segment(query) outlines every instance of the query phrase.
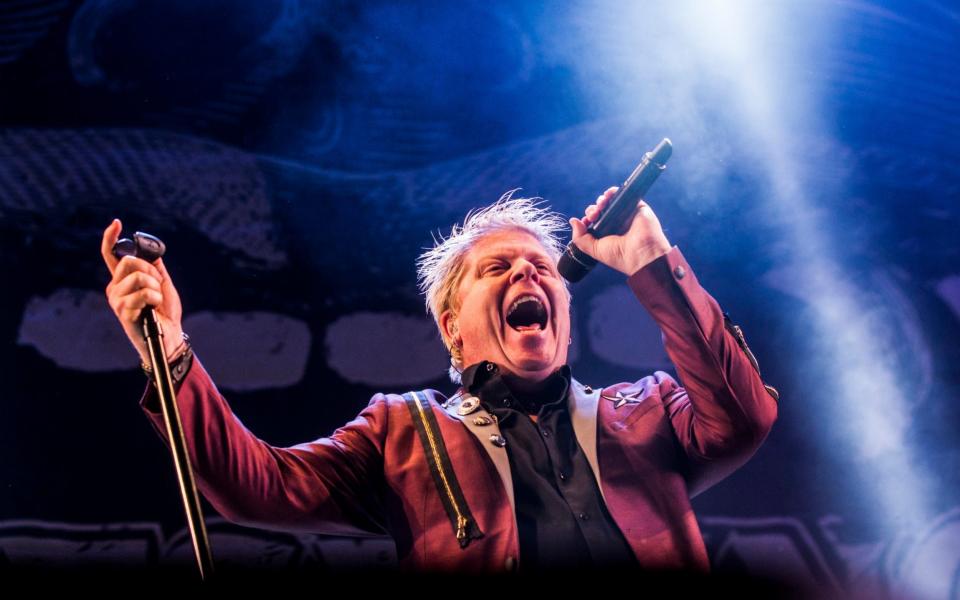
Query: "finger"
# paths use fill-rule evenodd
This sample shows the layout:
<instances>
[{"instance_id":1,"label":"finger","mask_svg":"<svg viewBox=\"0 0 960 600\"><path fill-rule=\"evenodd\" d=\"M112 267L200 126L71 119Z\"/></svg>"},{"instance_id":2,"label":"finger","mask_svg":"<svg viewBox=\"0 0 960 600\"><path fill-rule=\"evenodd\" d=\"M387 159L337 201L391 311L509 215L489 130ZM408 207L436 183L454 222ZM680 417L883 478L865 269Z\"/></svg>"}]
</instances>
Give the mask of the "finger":
<instances>
[{"instance_id":1,"label":"finger","mask_svg":"<svg viewBox=\"0 0 960 600\"><path fill-rule=\"evenodd\" d=\"M580 250L591 256L595 256L595 248L597 241L593 236L587 234L587 226L583 220L575 218L569 220L572 230L572 239Z\"/></svg>"},{"instance_id":2,"label":"finger","mask_svg":"<svg viewBox=\"0 0 960 600\"><path fill-rule=\"evenodd\" d=\"M119 315L123 320L134 321L138 320L141 312L147 306L159 306L162 301L162 297L160 293L155 290L145 288L127 295L120 299L117 307Z\"/></svg>"},{"instance_id":3,"label":"finger","mask_svg":"<svg viewBox=\"0 0 960 600\"><path fill-rule=\"evenodd\" d=\"M608 188L605 192L597 197L595 204L601 209L605 208L609 202L611 198L613 198L619 188L615 186L611 186L613 187Z\"/></svg>"},{"instance_id":4,"label":"finger","mask_svg":"<svg viewBox=\"0 0 960 600\"><path fill-rule=\"evenodd\" d=\"M575 239L585 234L586 232L586 225L578 218L574 217L569 219L569 221L572 231L572 239Z\"/></svg>"},{"instance_id":5,"label":"finger","mask_svg":"<svg viewBox=\"0 0 960 600\"><path fill-rule=\"evenodd\" d=\"M161 284L165 287L169 286L172 290L172 279L171 279L163 261L162 258L158 258L154 263L154 265L160 275L160 280Z\"/></svg>"},{"instance_id":6,"label":"finger","mask_svg":"<svg viewBox=\"0 0 960 600\"><path fill-rule=\"evenodd\" d=\"M610 201L615 195L618 188L614 187L606 191L598 200L597 204L602 208L606 207Z\"/></svg>"},{"instance_id":7,"label":"finger","mask_svg":"<svg viewBox=\"0 0 960 600\"><path fill-rule=\"evenodd\" d=\"M101 251L102 257L108 269L112 275L119 261L113 254L113 247L119 238L122 227L120 220L115 218L108 227L104 230L101 247Z\"/></svg>"},{"instance_id":8,"label":"finger","mask_svg":"<svg viewBox=\"0 0 960 600\"><path fill-rule=\"evenodd\" d=\"M584 245L588 245L592 240L592 236L586 234L588 225L583 220L576 218L571 218L569 221L572 231L572 235L571 240L575 242L583 251Z\"/></svg>"},{"instance_id":9,"label":"finger","mask_svg":"<svg viewBox=\"0 0 960 600\"><path fill-rule=\"evenodd\" d=\"M594 221L599 211L598 207L595 205L591 205L587 207L585 213L585 217L584 221L590 222Z\"/></svg>"},{"instance_id":10,"label":"finger","mask_svg":"<svg viewBox=\"0 0 960 600\"><path fill-rule=\"evenodd\" d=\"M154 290L158 292L162 292L161 285L159 281L153 277L141 271L137 271L128 275L115 285L110 295L120 298L145 288Z\"/></svg>"},{"instance_id":11,"label":"finger","mask_svg":"<svg viewBox=\"0 0 960 600\"><path fill-rule=\"evenodd\" d=\"M122 279L131 273L139 271L150 275L159 281L163 281L163 276L157 268L144 260L133 256L124 256L119 262L114 272L114 282L118 283Z\"/></svg>"},{"instance_id":12,"label":"finger","mask_svg":"<svg viewBox=\"0 0 960 600\"><path fill-rule=\"evenodd\" d=\"M153 263L163 279L166 280L168 277L168 273L164 264L162 258L159 258Z\"/></svg>"}]
</instances>

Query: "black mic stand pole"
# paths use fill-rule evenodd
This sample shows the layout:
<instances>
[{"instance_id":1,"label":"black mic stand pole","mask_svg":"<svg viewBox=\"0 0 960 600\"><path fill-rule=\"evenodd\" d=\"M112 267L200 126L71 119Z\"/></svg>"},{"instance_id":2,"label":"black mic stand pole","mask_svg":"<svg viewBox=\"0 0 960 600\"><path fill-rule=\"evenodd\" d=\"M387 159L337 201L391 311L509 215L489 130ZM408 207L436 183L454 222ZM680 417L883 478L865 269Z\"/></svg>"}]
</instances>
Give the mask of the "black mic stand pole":
<instances>
[{"instance_id":1,"label":"black mic stand pole","mask_svg":"<svg viewBox=\"0 0 960 600\"><path fill-rule=\"evenodd\" d=\"M177 477L201 579L205 580L213 574L213 562L199 498L196 487L175 396L171 373L165 355L162 330L153 307L147 306L141 314L142 330L148 349L155 384L158 394L176 471Z\"/></svg>"}]
</instances>

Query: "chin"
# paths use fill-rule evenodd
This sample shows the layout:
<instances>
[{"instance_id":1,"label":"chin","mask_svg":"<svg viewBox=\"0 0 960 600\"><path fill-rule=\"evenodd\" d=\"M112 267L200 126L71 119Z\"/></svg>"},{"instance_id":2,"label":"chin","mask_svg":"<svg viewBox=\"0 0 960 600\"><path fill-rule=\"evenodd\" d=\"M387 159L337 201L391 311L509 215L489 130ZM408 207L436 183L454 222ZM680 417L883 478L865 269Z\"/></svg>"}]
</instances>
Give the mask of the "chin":
<instances>
[{"instance_id":1,"label":"chin","mask_svg":"<svg viewBox=\"0 0 960 600\"><path fill-rule=\"evenodd\" d=\"M527 358L525 359L518 359L512 362L520 369L527 372L540 372L546 370L551 370L555 368L554 362L543 358Z\"/></svg>"}]
</instances>

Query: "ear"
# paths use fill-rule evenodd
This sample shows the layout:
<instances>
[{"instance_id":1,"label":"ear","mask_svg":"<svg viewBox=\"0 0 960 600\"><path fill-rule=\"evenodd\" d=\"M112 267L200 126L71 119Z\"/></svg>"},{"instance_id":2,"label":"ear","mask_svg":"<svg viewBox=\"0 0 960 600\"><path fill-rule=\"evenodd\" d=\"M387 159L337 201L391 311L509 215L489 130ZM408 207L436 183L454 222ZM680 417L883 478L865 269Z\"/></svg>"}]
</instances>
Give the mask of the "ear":
<instances>
[{"instance_id":1,"label":"ear","mask_svg":"<svg viewBox=\"0 0 960 600\"><path fill-rule=\"evenodd\" d=\"M441 314L439 322L445 338L451 343L455 345L460 345L459 331L457 321L457 315L450 309L448 309Z\"/></svg>"}]
</instances>

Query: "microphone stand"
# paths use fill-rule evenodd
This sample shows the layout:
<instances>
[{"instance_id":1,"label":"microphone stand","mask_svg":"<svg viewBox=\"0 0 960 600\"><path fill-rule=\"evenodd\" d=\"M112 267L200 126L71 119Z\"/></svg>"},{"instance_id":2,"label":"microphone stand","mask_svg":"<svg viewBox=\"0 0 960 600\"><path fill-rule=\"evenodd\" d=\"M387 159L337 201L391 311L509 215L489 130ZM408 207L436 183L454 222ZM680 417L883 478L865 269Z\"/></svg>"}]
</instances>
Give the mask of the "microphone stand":
<instances>
[{"instance_id":1,"label":"microphone stand","mask_svg":"<svg viewBox=\"0 0 960 600\"><path fill-rule=\"evenodd\" d=\"M175 396L171 373L166 359L163 342L163 332L153 307L147 306L141 314L142 330L148 349L152 369L176 471L178 481L201 580L205 580L213 574L213 562L199 498L196 487Z\"/></svg>"}]
</instances>

